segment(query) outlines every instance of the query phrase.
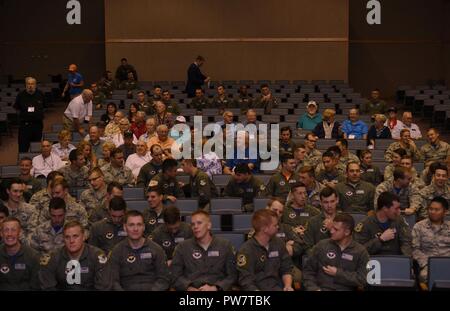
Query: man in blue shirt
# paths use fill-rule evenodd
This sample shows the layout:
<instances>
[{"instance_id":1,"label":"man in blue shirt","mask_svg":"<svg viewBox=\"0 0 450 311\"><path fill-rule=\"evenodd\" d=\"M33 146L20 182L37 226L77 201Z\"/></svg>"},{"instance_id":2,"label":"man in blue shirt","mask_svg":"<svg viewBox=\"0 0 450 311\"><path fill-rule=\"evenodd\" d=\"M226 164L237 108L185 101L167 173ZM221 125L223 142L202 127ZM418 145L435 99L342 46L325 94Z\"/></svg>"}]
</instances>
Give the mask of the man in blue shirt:
<instances>
[{"instance_id":1,"label":"man in blue shirt","mask_svg":"<svg viewBox=\"0 0 450 311\"><path fill-rule=\"evenodd\" d=\"M79 73L77 71L77 66L74 64L70 64L69 69L68 80L62 94L63 99L64 98L67 91L69 91L70 98L72 99L82 93L82 88L84 84L84 80L83 76Z\"/></svg>"},{"instance_id":2,"label":"man in blue shirt","mask_svg":"<svg viewBox=\"0 0 450 311\"><path fill-rule=\"evenodd\" d=\"M350 110L349 115L349 119L344 121L342 125L342 131L344 134L344 138L347 139L367 139L368 127L363 121L359 120L359 113L358 109L355 108Z\"/></svg>"}]
</instances>

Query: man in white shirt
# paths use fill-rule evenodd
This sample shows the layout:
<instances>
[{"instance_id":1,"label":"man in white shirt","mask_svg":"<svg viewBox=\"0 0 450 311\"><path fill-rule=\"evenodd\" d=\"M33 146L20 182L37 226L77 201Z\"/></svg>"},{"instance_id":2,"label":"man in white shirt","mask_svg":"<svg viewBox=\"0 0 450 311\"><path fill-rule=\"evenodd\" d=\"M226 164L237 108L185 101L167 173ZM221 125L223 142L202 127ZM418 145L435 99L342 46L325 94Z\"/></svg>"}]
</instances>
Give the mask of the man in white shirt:
<instances>
[{"instance_id":1,"label":"man in white shirt","mask_svg":"<svg viewBox=\"0 0 450 311\"><path fill-rule=\"evenodd\" d=\"M63 116L63 120L64 128L69 131L78 132L84 137L84 129L81 124L85 121L90 121L92 117L92 104L93 94L91 90L85 89L81 94L73 99L69 104L65 111Z\"/></svg>"},{"instance_id":2,"label":"man in white shirt","mask_svg":"<svg viewBox=\"0 0 450 311\"><path fill-rule=\"evenodd\" d=\"M32 162L33 170L34 177L43 176L47 177L50 172L58 170L64 166L64 164L61 160L59 156L51 152L52 148L52 144L49 141L45 140L41 142L41 154L33 158Z\"/></svg>"},{"instance_id":3,"label":"man in white shirt","mask_svg":"<svg viewBox=\"0 0 450 311\"><path fill-rule=\"evenodd\" d=\"M127 167L131 170L135 178L138 176L140 171L141 167L150 162L152 158L150 154L147 150L147 145L145 141L141 140L139 140L136 144L136 153L130 155L127 159L125 165Z\"/></svg>"},{"instance_id":4,"label":"man in white shirt","mask_svg":"<svg viewBox=\"0 0 450 311\"><path fill-rule=\"evenodd\" d=\"M405 129L409 129L410 130L411 138L416 140L418 139L422 139L422 135L420 129L417 124L413 123L412 124L413 118L412 113L408 111L404 111L402 118L402 123L398 124L391 132L392 136L392 138L396 139L400 139L400 134L401 130Z\"/></svg>"}]
</instances>

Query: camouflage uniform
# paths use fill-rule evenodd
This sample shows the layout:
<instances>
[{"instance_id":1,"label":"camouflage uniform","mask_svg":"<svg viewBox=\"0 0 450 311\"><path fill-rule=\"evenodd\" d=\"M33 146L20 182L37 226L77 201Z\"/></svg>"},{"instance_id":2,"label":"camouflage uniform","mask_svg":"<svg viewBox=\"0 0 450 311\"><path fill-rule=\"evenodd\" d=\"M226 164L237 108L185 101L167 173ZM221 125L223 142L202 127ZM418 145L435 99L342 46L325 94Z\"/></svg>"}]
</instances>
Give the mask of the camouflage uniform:
<instances>
[{"instance_id":1,"label":"camouflage uniform","mask_svg":"<svg viewBox=\"0 0 450 311\"><path fill-rule=\"evenodd\" d=\"M324 185L316 181L314 181L314 187L312 190L308 190L307 188L307 199L306 203L307 205L311 205L319 209L320 209L320 193L325 187Z\"/></svg>"},{"instance_id":2,"label":"camouflage uniform","mask_svg":"<svg viewBox=\"0 0 450 311\"><path fill-rule=\"evenodd\" d=\"M22 180L22 181L26 186L24 190L24 197L26 197L29 199L36 193L40 191L42 189L42 185L40 181L37 179L33 177L31 177L27 180L20 179Z\"/></svg>"},{"instance_id":3,"label":"camouflage uniform","mask_svg":"<svg viewBox=\"0 0 450 311\"><path fill-rule=\"evenodd\" d=\"M241 183L237 183L234 178L230 178L230 179L224 190L223 196L238 197L242 198L244 210L250 212L254 210L253 201L255 197L262 197L265 190L265 186L262 181L258 178L252 175L249 181Z\"/></svg>"},{"instance_id":4,"label":"camouflage uniform","mask_svg":"<svg viewBox=\"0 0 450 311\"><path fill-rule=\"evenodd\" d=\"M417 148L410 145L410 146L406 148L401 145L400 142L395 142L391 144L390 145L386 151L384 157L387 162L392 162L392 161L394 150L401 148L406 150L407 155L412 156L414 161L420 161L422 156L420 152Z\"/></svg>"},{"instance_id":5,"label":"camouflage uniform","mask_svg":"<svg viewBox=\"0 0 450 311\"><path fill-rule=\"evenodd\" d=\"M179 114L180 116L180 109L176 103L170 100L168 101L163 101L163 102L166 106L167 113L168 112L178 116Z\"/></svg>"},{"instance_id":6,"label":"camouflage uniform","mask_svg":"<svg viewBox=\"0 0 450 311\"><path fill-rule=\"evenodd\" d=\"M300 181L298 174L294 173L290 176L289 181L281 172L277 172L271 177L266 187L266 196L280 197L286 199L291 189L291 184L294 184Z\"/></svg>"},{"instance_id":7,"label":"camouflage uniform","mask_svg":"<svg viewBox=\"0 0 450 311\"><path fill-rule=\"evenodd\" d=\"M303 162L304 162L304 166L310 166L315 167L321 163L322 158L322 154L319 150L315 149L313 149L310 153L306 153Z\"/></svg>"},{"instance_id":8,"label":"camouflage uniform","mask_svg":"<svg viewBox=\"0 0 450 311\"><path fill-rule=\"evenodd\" d=\"M64 244L63 229L62 225L56 232L50 221L48 221L41 224L34 230L30 236L29 240L30 242L30 246L32 247L42 255L47 254L63 246Z\"/></svg>"},{"instance_id":9,"label":"camouflage uniform","mask_svg":"<svg viewBox=\"0 0 450 311\"><path fill-rule=\"evenodd\" d=\"M365 286L366 282L367 270L366 266L369 260L369 255L366 249L354 240L347 246L345 250L341 250L340 246L335 242L330 239L326 239L320 241L312 250L311 255L308 259L304 271L304 283L306 291L327 290L354 290ZM333 266L337 268L337 272L335 276L328 275L322 269L327 266Z\"/></svg>"},{"instance_id":10,"label":"camouflage uniform","mask_svg":"<svg viewBox=\"0 0 450 311\"><path fill-rule=\"evenodd\" d=\"M367 182L361 180L355 184L350 183L347 179L347 182L341 182L336 185L335 189L339 196L339 205L341 210L348 213L357 213L359 212L366 213L374 210L374 205L373 205L375 193L375 186Z\"/></svg>"},{"instance_id":11,"label":"camouflage uniform","mask_svg":"<svg viewBox=\"0 0 450 311\"><path fill-rule=\"evenodd\" d=\"M67 181L70 188L75 187L86 187L88 184L88 178L89 170L87 166L82 166L79 171L76 171L72 170L71 165L67 165L58 170L63 174L65 180Z\"/></svg>"},{"instance_id":12,"label":"camouflage uniform","mask_svg":"<svg viewBox=\"0 0 450 311\"><path fill-rule=\"evenodd\" d=\"M103 104L104 103L106 99L106 95L102 92L100 91L96 91L98 92L93 93L93 97L92 102L95 109L101 109Z\"/></svg>"},{"instance_id":13,"label":"camouflage uniform","mask_svg":"<svg viewBox=\"0 0 450 311\"><path fill-rule=\"evenodd\" d=\"M13 257L6 253L6 247L0 243L0 291L15 291L36 290L40 289L38 276L39 266L39 255L34 249L23 243L18 251Z\"/></svg>"},{"instance_id":14,"label":"camouflage uniform","mask_svg":"<svg viewBox=\"0 0 450 311\"><path fill-rule=\"evenodd\" d=\"M384 170L384 179L385 181L393 179L393 174L396 167L391 163L386 166ZM416 176L417 176L417 172L415 168L413 166L411 169L411 173L413 177ZM400 167L399 165L398 167Z\"/></svg>"},{"instance_id":15,"label":"camouflage uniform","mask_svg":"<svg viewBox=\"0 0 450 311\"><path fill-rule=\"evenodd\" d=\"M411 248L411 230L402 216L392 222L390 219L384 227L378 220L375 214L367 217L358 224L356 225L354 235L355 240L364 245L367 249L370 255L398 255L411 256L412 249ZM390 228L395 230L395 236L392 240L383 242L379 238L385 230Z\"/></svg>"},{"instance_id":16,"label":"camouflage uniform","mask_svg":"<svg viewBox=\"0 0 450 311\"><path fill-rule=\"evenodd\" d=\"M109 216L106 218L94 223L91 227L90 233L89 244L97 247L101 249L106 253L109 253L114 247L117 244L123 240L127 237L127 233L123 230L123 225L117 225L113 223Z\"/></svg>"},{"instance_id":17,"label":"camouflage uniform","mask_svg":"<svg viewBox=\"0 0 450 311\"><path fill-rule=\"evenodd\" d=\"M282 275L292 274L293 266L292 261L286 249L285 243L281 239L274 237L269 242L268 249L259 244L255 238L251 238L242 245L237 256L237 268L239 276L239 285L243 291L250 291L261 290L268 291L283 290Z\"/></svg>"},{"instance_id":18,"label":"camouflage uniform","mask_svg":"<svg viewBox=\"0 0 450 311\"><path fill-rule=\"evenodd\" d=\"M320 214L320 211L314 207L309 205L305 205L303 209L294 208L292 205L292 201L286 203L286 205L284 209L282 219L282 223L289 225L294 228L300 226L306 227L309 220L314 216Z\"/></svg>"},{"instance_id":19,"label":"camouflage uniform","mask_svg":"<svg viewBox=\"0 0 450 311\"><path fill-rule=\"evenodd\" d=\"M445 185L443 189L437 187L433 181L431 184L423 188L419 191L414 192L411 199L411 203L410 207L414 209L418 214L419 218L427 218L427 209L431 201L434 197L441 196L448 200L449 202L450 198L450 184Z\"/></svg>"},{"instance_id":20,"label":"camouflage uniform","mask_svg":"<svg viewBox=\"0 0 450 311\"><path fill-rule=\"evenodd\" d=\"M134 177L131 170L128 167L124 166L120 167L122 168L116 168L111 165L111 163L107 164L100 168L104 174L104 179L107 184L112 183L110 182L115 181L123 185L129 185L134 184Z\"/></svg>"},{"instance_id":21,"label":"camouflage uniform","mask_svg":"<svg viewBox=\"0 0 450 311\"><path fill-rule=\"evenodd\" d=\"M350 152L349 151L347 157L341 156L339 162L346 168L347 164L350 162L355 162L359 164L360 162L359 158L354 154Z\"/></svg>"},{"instance_id":22,"label":"camouflage uniform","mask_svg":"<svg viewBox=\"0 0 450 311\"><path fill-rule=\"evenodd\" d=\"M108 290L110 286L109 274L107 272L107 264L108 258L103 251L91 245L85 244L83 251L78 261L80 265L80 272L81 280L80 284L70 284L67 280L67 269L68 263L72 260L64 247L55 251L50 255L45 255L41 257L41 269L39 272L39 277L42 289L47 290Z\"/></svg>"},{"instance_id":23,"label":"camouflage uniform","mask_svg":"<svg viewBox=\"0 0 450 311\"><path fill-rule=\"evenodd\" d=\"M127 81L123 81L120 85L120 89L125 90L127 90L129 92L139 89L139 86L137 81L133 80L125 80Z\"/></svg>"},{"instance_id":24,"label":"camouflage uniform","mask_svg":"<svg viewBox=\"0 0 450 311\"><path fill-rule=\"evenodd\" d=\"M88 223L88 217L86 211L82 205L76 202L74 198L67 194L67 198L65 199L66 207L65 220L67 221L76 220L80 222L83 226L83 227L87 229L89 224ZM47 203L45 207L42 209L38 219L38 224L42 224L50 220L49 203Z\"/></svg>"},{"instance_id":25,"label":"camouflage uniform","mask_svg":"<svg viewBox=\"0 0 450 311\"><path fill-rule=\"evenodd\" d=\"M103 189L100 189L96 191L91 188L84 190L81 194L79 202L85 209L90 219L94 211L98 208L104 207L106 203L107 189L106 185Z\"/></svg>"},{"instance_id":26,"label":"camouflage uniform","mask_svg":"<svg viewBox=\"0 0 450 311\"><path fill-rule=\"evenodd\" d=\"M211 108L217 108L220 110L218 111L223 111L228 108L235 108L236 106L235 102L233 98L228 98L228 95L225 95L225 96L223 99L217 96L214 97L210 104Z\"/></svg>"},{"instance_id":27,"label":"camouflage uniform","mask_svg":"<svg viewBox=\"0 0 450 311\"><path fill-rule=\"evenodd\" d=\"M256 99L254 103L254 108L264 108L264 113L267 114L271 114L272 107L273 108L277 108L278 106L278 99L271 95L270 99L266 101L263 101L261 96Z\"/></svg>"},{"instance_id":28,"label":"camouflage uniform","mask_svg":"<svg viewBox=\"0 0 450 311\"><path fill-rule=\"evenodd\" d=\"M412 197L414 193L417 189L410 185L406 188L403 188L399 191L395 189L393 184L393 180L389 180L382 183L376 187L374 201L374 205L376 206L379 195L384 192L390 192L399 196L400 200L400 206L401 210L403 210L410 207L412 201Z\"/></svg>"},{"instance_id":29,"label":"camouflage uniform","mask_svg":"<svg viewBox=\"0 0 450 311\"><path fill-rule=\"evenodd\" d=\"M432 225L431 221L427 218L415 224L415 225L412 231L412 246L413 250L412 254L413 258L417 261L421 270L420 275L421 281L426 282L428 269L428 257L450 257L450 221L446 221L439 227Z\"/></svg>"},{"instance_id":30,"label":"camouflage uniform","mask_svg":"<svg viewBox=\"0 0 450 311\"><path fill-rule=\"evenodd\" d=\"M142 166L138 174L136 186L142 188L146 189L148 187L149 183L154 176L162 172L162 165L157 165L151 161Z\"/></svg>"},{"instance_id":31,"label":"camouflage uniform","mask_svg":"<svg viewBox=\"0 0 450 311\"><path fill-rule=\"evenodd\" d=\"M19 220L21 224L22 230L21 240L29 238L28 237L37 225L35 218L35 214L36 214L34 206L30 204L24 202L20 202L18 207L15 211L9 208L7 203L3 204L8 208L9 212L9 216L15 217Z\"/></svg>"},{"instance_id":32,"label":"camouflage uniform","mask_svg":"<svg viewBox=\"0 0 450 311\"><path fill-rule=\"evenodd\" d=\"M168 231L165 225L158 226L152 233L150 237L153 241L162 247L166 254L167 260L172 260L174 251L177 245L185 240L189 239L193 237L193 233L190 225L181 221L180 225L179 230L174 234Z\"/></svg>"},{"instance_id":33,"label":"camouflage uniform","mask_svg":"<svg viewBox=\"0 0 450 311\"><path fill-rule=\"evenodd\" d=\"M447 143L443 141L438 141L438 142L435 147L429 143L428 143L421 147L420 151L423 156L426 168L427 167L431 164L431 163L439 161L443 161L443 162L447 161L447 158L450 157L450 145Z\"/></svg>"}]
</instances>

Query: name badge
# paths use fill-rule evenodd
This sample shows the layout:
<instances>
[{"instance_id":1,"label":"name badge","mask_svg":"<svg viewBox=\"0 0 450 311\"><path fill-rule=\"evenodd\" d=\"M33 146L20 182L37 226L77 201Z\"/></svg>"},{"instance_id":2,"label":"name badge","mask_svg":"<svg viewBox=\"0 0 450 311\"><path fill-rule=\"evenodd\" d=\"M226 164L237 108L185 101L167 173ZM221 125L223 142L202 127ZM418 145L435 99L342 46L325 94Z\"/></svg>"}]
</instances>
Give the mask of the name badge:
<instances>
[{"instance_id":1,"label":"name badge","mask_svg":"<svg viewBox=\"0 0 450 311\"><path fill-rule=\"evenodd\" d=\"M355 135L352 134L348 136L348 139L355 139Z\"/></svg>"},{"instance_id":2,"label":"name badge","mask_svg":"<svg viewBox=\"0 0 450 311\"><path fill-rule=\"evenodd\" d=\"M294 179L290 179L289 182L289 184L293 184L298 182Z\"/></svg>"},{"instance_id":3,"label":"name badge","mask_svg":"<svg viewBox=\"0 0 450 311\"><path fill-rule=\"evenodd\" d=\"M128 236L126 235L128 234L124 231L119 231L117 234L117 236L124 237Z\"/></svg>"},{"instance_id":4,"label":"name badge","mask_svg":"<svg viewBox=\"0 0 450 311\"><path fill-rule=\"evenodd\" d=\"M164 219L163 218L159 218L157 221L158 224L160 224L164 223Z\"/></svg>"},{"instance_id":5,"label":"name badge","mask_svg":"<svg viewBox=\"0 0 450 311\"><path fill-rule=\"evenodd\" d=\"M279 238L285 238L286 236L284 232L280 233L278 233L275 235Z\"/></svg>"},{"instance_id":6,"label":"name badge","mask_svg":"<svg viewBox=\"0 0 450 311\"><path fill-rule=\"evenodd\" d=\"M175 243L179 243L184 241L184 237L177 237L174 239Z\"/></svg>"},{"instance_id":7,"label":"name badge","mask_svg":"<svg viewBox=\"0 0 450 311\"><path fill-rule=\"evenodd\" d=\"M35 107L28 107L28 112L31 113L35 112Z\"/></svg>"},{"instance_id":8,"label":"name badge","mask_svg":"<svg viewBox=\"0 0 450 311\"><path fill-rule=\"evenodd\" d=\"M89 273L89 267L81 267L80 269L80 273L85 273L83 274Z\"/></svg>"},{"instance_id":9,"label":"name badge","mask_svg":"<svg viewBox=\"0 0 450 311\"><path fill-rule=\"evenodd\" d=\"M253 192L253 188L248 188L247 187L246 192L251 193Z\"/></svg>"},{"instance_id":10,"label":"name badge","mask_svg":"<svg viewBox=\"0 0 450 311\"><path fill-rule=\"evenodd\" d=\"M208 253L208 257L219 257L219 251L209 251Z\"/></svg>"},{"instance_id":11,"label":"name badge","mask_svg":"<svg viewBox=\"0 0 450 311\"><path fill-rule=\"evenodd\" d=\"M279 252L277 251L271 251L268 256L270 258L275 258L279 257Z\"/></svg>"},{"instance_id":12,"label":"name badge","mask_svg":"<svg viewBox=\"0 0 450 311\"><path fill-rule=\"evenodd\" d=\"M32 190L33 188L33 186L32 185L28 185L25 187L29 190Z\"/></svg>"},{"instance_id":13,"label":"name badge","mask_svg":"<svg viewBox=\"0 0 450 311\"><path fill-rule=\"evenodd\" d=\"M363 190L356 190L356 194L363 194L366 192Z\"/></svg>"},{"instance_id":14,"label":"name badge","mask_svg":"<svg viewBox=\"0 0 450 311\"><path fill-rule=\"evenodd\" d=\"M303 217L309 217L309 213L300 213L300 215L298 216Z\"/></svg>"},{"instance_id":15,"label":"name badge","mask_svg":"<svg viewBox=\"0 0 450 311\"><path fill-rule=\"evenodd\" d=\"M151 259L152 257L152 253L144 253L140 254L140 259Z\"/></svg>"},{"instance_id":16,"label":"name badge","mask_svg":"<svg viewBox=\"0 0 450 311\"><path fill-rule=\"evenodd\" d=\"M26 264L18 263L16 263L15 266L15 270L25 270L26 268Z\"/></svg>"},{"instance_id":17,"label":"name badge","mask_svg":"<svg viewBox=\"0 0 450 311\"><path fill-rule=\"evenodd\" d=\"M341 258L346 260L351 261L353 260L353 255L349 254L343 253L341 257Z\"/></svg>"},{"instance_id":18,"label":"name badge","mask_svg":"<svg viewBox=\"0 0 450 311\"><path fill-rule=\"evenodd\" d=\"M374 169L367 169L367 172L374 172Z\"/></svg>"}]
</instances>

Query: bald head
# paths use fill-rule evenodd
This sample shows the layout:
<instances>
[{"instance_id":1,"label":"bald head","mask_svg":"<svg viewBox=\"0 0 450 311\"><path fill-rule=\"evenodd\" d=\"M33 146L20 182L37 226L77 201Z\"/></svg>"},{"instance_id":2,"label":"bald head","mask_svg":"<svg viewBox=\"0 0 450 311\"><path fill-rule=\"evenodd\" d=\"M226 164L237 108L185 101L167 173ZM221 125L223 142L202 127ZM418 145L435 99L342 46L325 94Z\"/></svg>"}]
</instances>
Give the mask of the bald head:
<instances>
[{"instance_id":1,"label":"bald head","mask_svg":"<svg viewBox=\"0 0 450 311\"><path fill-rule=\"evenodd\" d=\"M84 89L82 92L81 96L82 96L84 102L87 103L91 101L92 101L93 97L93 93L92 91L88 89Z\"/></svg>"}]
</instances>

